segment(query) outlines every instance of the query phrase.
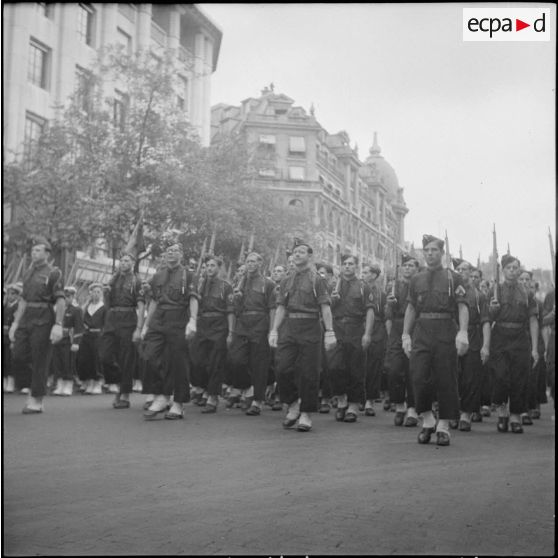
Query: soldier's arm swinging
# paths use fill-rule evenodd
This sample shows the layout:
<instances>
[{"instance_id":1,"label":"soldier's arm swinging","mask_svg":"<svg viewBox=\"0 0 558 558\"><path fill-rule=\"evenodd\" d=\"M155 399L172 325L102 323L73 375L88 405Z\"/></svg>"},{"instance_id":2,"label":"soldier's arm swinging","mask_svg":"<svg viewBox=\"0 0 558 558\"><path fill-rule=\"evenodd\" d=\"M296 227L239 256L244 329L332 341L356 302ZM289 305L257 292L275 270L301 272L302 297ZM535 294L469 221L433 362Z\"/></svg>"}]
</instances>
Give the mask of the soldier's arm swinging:
<instances>
[{"instance_id":1,"label":"soldier's arm swinging","mask_svg":"<svg viewBox=\"0 0 558 558\"><path fill-rule=\"evenodd\" d=\"M9 340L13 343L15 339L15 332L19 326L19 323L28 303L23 299L21 297L18 303L18 307L14 315L14 320L9 330Z\"/></svg>"},{"instance_id":2,"label":"soldier's arm swinging","mask_svg":"<svg viewBox=\"0 0 558 558\"><path fill-rule=\"evenodd\" d=\"M154 313L157 307L157 302L153 299L152 299L149 304L147 314L143 323L141 334L142 339L144 337L149 327L149 324Z\"/></svg>"},{"instance_id":3,"label":"soldier's arm swinging","mask_svg":"<svg viewBox=\"0 0 558 558\"><path fill-rule=\"evenodd\" d=\"M486 321L482 326L483 340L483 344L481 348L481 360L484 365L487 362L490 354L490 349L491 329L490 322Z\"/></svg>"},{"instance_id":4,"label":"soldier's arm swinging","mask_svg":"<svg viewBox=\"0 0 558 558\"><path fill-rule=\"evenodd\" d=\"M281 304L279 304L276 309L273 324L268 337L269 345L273 348L277 348L278 336L278 329L282 323L284 319L285 315L285 307Z\"/></svg>"},{"instance_id":5,"label":"soldier's arm swinging","mask_svg":"<svg viewBox=\"0 0 558 558\"><path fill-rule=\"evenodd\" d=\"M370 346L373 327L375 317L373 308L368 308L365 319L365 329L364 334L362 340L362 345L363 349L367 349Z\"/></svg>"},{"instance_id":6,"label":"soldier's arm swinging","mask_svg":"<svg viewBox=\"0 0 558 558\"><path fill-rule=\"evenodd\" d=\"M456 348L459 356L463 355L467 352L469 344L468 337L468 333L469 313L467 305L464 303L458 302L458 312L459 330L456 337Z\"/></svg>"},{"instance_id":7,"label":"soldier's arm swinging","mask_svg":"<svg viewBox=\"0 0 558 558\"><path fill-rule=\"evenodd\" d=\"M410 332L413 329L416 317L416 309L410 301L407 305L405 312L403 329L402 340L402 347L408 359L410 356L412 345L411 341Z\"/></svg>"},{"instance_id":8,"label":"soldier's arm swinging","mask_svg":"<svg viewBox=\"0 0 558 558\"><path fill-rule=\"evenodd\" d=\"M538 351L538 343L539 327L538 320L537 316L530 316L529 321L529 327L531 339L531 345L532 349L531 353L533 360L533 368L537 363L539 358Z\"/></svg>"}]
</instances>

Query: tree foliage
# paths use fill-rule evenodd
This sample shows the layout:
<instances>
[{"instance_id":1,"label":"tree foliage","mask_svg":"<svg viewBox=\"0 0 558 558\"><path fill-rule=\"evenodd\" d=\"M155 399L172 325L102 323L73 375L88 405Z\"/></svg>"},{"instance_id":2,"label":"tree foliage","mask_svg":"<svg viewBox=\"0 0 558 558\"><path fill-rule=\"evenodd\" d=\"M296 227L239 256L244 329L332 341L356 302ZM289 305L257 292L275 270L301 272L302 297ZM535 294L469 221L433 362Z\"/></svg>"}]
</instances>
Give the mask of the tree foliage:
<instances>
[{"instance_id":1,"label":"tree foliage","mask_svg":"<svg viewBox=\"0 0 558 558\"><path fill-rule=\"evenodd\" d=\"M15 217L4 229L14 248L32 237L46 237L58 251L64 248L73 251L87 248L100 238L114 255L124 246L139 216L143 214L145 239L150 248L147 255L155 255L160 251L163 236L170 230L178 231L189 256L196 255L204 239L216 234L215 251L230 260L236 259L241 245L253 234L255 248L270 256L295 226L310 226L305 214L278 205L271 192L257 185L254 178L262 161L241 136L220 136L209 148L202 147L194 130L176 101L180 85L178 60L170 51L159 58L144 50L128 56L120 46L100 50L94 71L83 76L73 96L33 147L30 157L4 165L5 200L16 208Z\"/></svg>"}]
</instances>

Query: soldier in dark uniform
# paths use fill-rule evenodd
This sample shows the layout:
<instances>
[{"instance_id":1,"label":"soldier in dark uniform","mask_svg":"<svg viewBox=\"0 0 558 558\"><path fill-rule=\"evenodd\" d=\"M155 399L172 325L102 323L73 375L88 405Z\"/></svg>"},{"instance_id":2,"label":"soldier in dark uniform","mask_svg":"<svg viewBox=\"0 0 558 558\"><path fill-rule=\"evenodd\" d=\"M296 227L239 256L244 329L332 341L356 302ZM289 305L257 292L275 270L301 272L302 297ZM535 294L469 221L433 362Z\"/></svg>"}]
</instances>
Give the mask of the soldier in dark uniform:
<instances>
[{"instance_id":1,"label":"soldier in dark uniform","mask_svg":"<svg viewBox=\"0 0 558 558\"><path fill-rule=\"evenodd\" d=\"M518 282L520 263L518 259L510 255L504 255L501 261L504 278L504 283L495 286L495 293L490 302L490 318L494 323L491 342L491 364L494 375L494 380L492 401L498 406L498 432L508 432L508 425L514 433L523 433L520 414L527 411L526 395L528 376L526 371L538 362L538 308L533 295Z\"/></svg>"},{"instance_id":2,"label":"soldier in dark uniform","mask_svg":"<svg viewBox=\"0 0 558 558\"><path fill-rule=\"evenodd\" d=\"M76 292L76 288L72 286L66 286L64 289L66 300L66 306L63 321L63 336L61 340L52 346L52 370L54 378L57 380L57 386L53 392L53 395L66 396L71 396L73 392L74 380L74 363L75 355L79 350L84 330L83 315L81 308L73 304Z\"/></svg>"},{"instance_id":3,"label":"soldier in dark uniform","mask_svg":"<svg viewBox=\"0 0 558 558\"><path fill-rule=\"evenodd\" d=\"M549 327L549 333L546 344L545 357L547 372L547 382L550 388L550 394L552 398L554 409L555 407L555 289L553 289L546 294L543 304L543 319L542 323L544 328Z\"/></svg>"},{"instance_id":4,"label":"soldier in dark uniform","mask_svg":"<svg viewBox=\"0 0 558 558\"><path fill-rule=\"evenodd\" d=\"M24 370L30 359L32 371L30 396L22 412L26 414L34 414L43 412L43 398L46 392L48 369L48 355L51 343L57 343L63 338L62 324L65 308L62 273L59 269L50 265L47 261L51 251L50 243L46 242L37 242L31 249L31 266L24 275L22 295L9 332L10 341L14 343L12 356L14 370Z\"/></svg>"},{"instance_id":5,"label":"soldier in dark uniform","mask_svg":"<svg viewBox=\"0 0 558 558\"><path fill-rule=\"evenodd\" d=\"M319 394L320 398L319 413L326 414L330 412L331 408L330 400L332 396L331 384L328 369L328 362L323 345L322 346L322 367L320 375L320 383ZM326 280L328 288L328 292L331 296L335 286L336 280L333 269L329 264L324 263L320 263L316 265L317 272Z\"/></svg>"},{"instance_id":6,"label":"soldier in dark uniform","mask_svg":"<svg viewBox=\"0 0 558 558\"><path fill-rule=\"evenodd\" d=\"M234 325L234 319L232 299L232 286L226 281L218 276L223 264L222 259L213 255L208 255L205 259L206 269L204 278L201 284L197 333L191 344L195 344L195 364L192 368L192 373L196 373L197 377L192 377L191 381L193 385L202 387L208 395L207 401L201 412L205 414L216 412L222 388L227 347L231 345Z\"/></svg>"},{"instance_id":7,"label":"soldier in dark uniform","mask_svg":"<svg viewBox=\"0 0 558 558\"><path fill-rule=\"evenodd\" d=\"M423 250L427 268L412 277L409 288L408 303L405 314L402 338L403 349L410 359L410 367L417 412L422 415L423 423L417 440L421 444L429 443L432 433L437 434L437 445L446 446L450 444L449 421L459 418L459 403L457 373L457 357L465 354L468 348L468 312L465 289L461 277L450 269L444 269L442 265L442 257L444 253L444 241L429 235L424 235L422 240ZM433 401L438 401L439 417L437 426L432 410ZM459 331L456 326L456 315L458 316Z\"/></svg>"},{"instance_id":8,"label":"soldier in dark uniform","mask_svg":"<svg viewBox=\"0 0 558 558\"><path fill-rule=\"evenodd\" d=\"M129 396L132 391L134 370L136 365L137 353L135 342L139 342L144 319L144 295L141 284L141 280L133 273L134 257L128 254L121 255L119 270L111 279L108 292L105 297L105 304L107 308L106 320L100 340L100 355L106 383L120 385L113 404L113 408L118 409L130 408Z\"/></svg>"},{"instance_id":9,"label":"soldier in dark uniform","mask_svg":"<svg viewBox=\"0 0 558 558\"><path fill-rule=\"evenodd\" d=\"M333 394L337 397L337 406L335 417L336 421L356 422L359 406L365 401L364 376L365 352L370 345L374 319L373 300L369 285L360 280L356 274L359 259L355 256L345 255L341 257L342 265L341 275L331 298L333 324L337 343L328 356L328 367Z\"/></svg>"},{"instance_id":10,"label":"soldier in dark uniform","mask_svg":"<svg viewBox=\"0 0 558 558\"><path fill-rule=\"evenodd\" d=\"M84 332L78 354L77 363L78 376L80 380L85 386L84 393L88 395L98 395L102 394L102 386L101 382L102 372L99 350L100 339L106 316L106 308L103 301L103 288L101 283L92 283L89 287L89 298L83 308L83 312Z\"/></svg>"},{"instance_id":11,"label":"soldier in dark uniform","mask_svg":"<svg viewBox=\"0 0 558 558\"><path fill-rule=\"evenodd\" d=\"M14 320L15 313L17 309L23 286L21 283L16 283L8 285L4 301L2 318L3 324L2 347L2 367L3 391L7 393L13 393L15 390L15 380L11 360L11 350L9 336L9 330Z\"/></svg>"},{"instance_id":12,"label":"soldier in dark uniform","mask_svg":"<svg viewBox=\"0 0 558 558\"><path fill-rule=\"evenodd\" d=\"M401 279L396 279L393 291L387 296L386 315L386 328L388 335L388 345L385 363L389 378L389 389L390 399L396 406L394 425L399 426L413 427L418 424L409 366L409 360L403 351L401 339L410 281L413 276L418 272L419 267L418 260L407 254L403 254L401 260Z\"/></svg>"},{"instance_id":13,"label":"soldier in dark uniform","mask_svg":"<svg viewBox=\"0 0 558 558\"><path fill-rule=\"evenodd\" d=\"M262 258L257 252L251 252L247 257L245 262L246 268L244 279L234 295L234 300L236 319L232 344L229 353L231 364L235 370L234 377L238 378L243 372L249 374L254 393L252 403L245 413L249 416L256 416L260 415L264 401L271 356L271 352L268 340L269 330L274 318L276 303L276 287L273 281L262 276L261 272Z\"/></svg>"},{"instance_id":14,"label":"soldier in dark uniform","mask_svg":"<svg viewBox=\"0 0 558 558\"><path fill-rule=\"evenodd\" d=\"M386 346L387 332L385 326L385 318L386 296L376 282L381 272L378 266L371 264L363 265L363 279L369 286L373 298L374 320L372 335L372 341L368 348L367 353L365 376L366 401L364 411L366 416L375 416L375 411L373 407L374 400L380 397L381 379L384 365Z\"/></svg>"},{"instance_id":15,"label":"soldier in dark uniform","mask_svg":"<svg viewBox=\"0 0 558 558\"><path fill-rule=\"evenodd\" d=\"M308 244L299 241L295 244L292 257L296 269L281 282L277 300L277 308L274 323L269 336L270 347L277 347L276 362L281 401L288 405L288 411L283 424L283 428L290 428L297 424L297 430L305 432L312 428L310 413L317 411L322 330L320 323L320 309L325 327L324 343L327 350L331 350L336 344L335 334L332 327L332 320L329 297L325 280L309 266L313 250ZM286 322L278 338L278 331L285 318Z\"/></svg>"},{"instance_id":16,"label":"soldier in dark uniform","mask_svg":"<svg viewBox=\"0 0 558 558\"><path fill-rule=\"evenodd\" d=\"M154 375L152 385L154 400L144 414L146 420L154 419L160 413L166 410L173 395L172 408L164 415L167 420L183 419L183 403L189 402L189 360L187 340L191 340L195 336L197 329L198 305L197 279L193 273L180 264L183 252L182 244L176 243L169 246L166 251L166 267L155 273L150 282L150 288L153 298L150 304L146 321L142 334L145 340L145 357L152 369Z\"/></svg>"},{"instance_id":17,"label":"soldier in dark uniform","mask_svg":"<svg viewBox=\"0 0 558 558\"><path fill-rule=\"evenodd\" d=\"M482 390L482 381L485 371L482 366L487 363L489 357L491 332L488 308L488 300L475 286L471 279L471 264L465 260L454 258L453 263L454 268L461 276L465 287L469 314L468 332L469 346L467 353L458 358L458 384L460 399L460 419L457 425L460 431L471 431L472 414L480 409Z\"/></svg>"}]
</instances>

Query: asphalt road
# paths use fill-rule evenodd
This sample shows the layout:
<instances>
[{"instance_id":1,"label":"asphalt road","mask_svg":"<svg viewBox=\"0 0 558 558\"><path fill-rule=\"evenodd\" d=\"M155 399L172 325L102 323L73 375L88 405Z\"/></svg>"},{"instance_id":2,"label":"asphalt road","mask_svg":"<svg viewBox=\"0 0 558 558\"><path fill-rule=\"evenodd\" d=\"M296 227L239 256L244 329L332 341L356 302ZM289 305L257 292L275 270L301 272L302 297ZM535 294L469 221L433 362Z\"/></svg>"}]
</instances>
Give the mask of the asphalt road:
<instances>
[{"instance_id":1,"label":"asphalt road","mask_svg":"<svg viewBox=\"0 0 558 558\"><path fill-rule=\"evenodd\" d=\"M308 433L283 430L280 425L283 414L266 408L260 417L247 417L238 409L203 416L198 408L187 404L185 421L143 421L141 412L142 395L133 395L131 410L112 410L110 396L47 397L43 415L21 415L25 396L7 395L3 401L3 542L5 555L302 555L471 555L530 556L554 554L555 470L555 435L552 404L543 406L542 417L522 435L496 433L496 417L487 418L470 433L453 432L450 447L416 444L417 428L393 427L393 413L380 410L376 417L360 416L357 424L336 423L332 414L314 416L314 429Z\"/></svg>"}]
</instances>

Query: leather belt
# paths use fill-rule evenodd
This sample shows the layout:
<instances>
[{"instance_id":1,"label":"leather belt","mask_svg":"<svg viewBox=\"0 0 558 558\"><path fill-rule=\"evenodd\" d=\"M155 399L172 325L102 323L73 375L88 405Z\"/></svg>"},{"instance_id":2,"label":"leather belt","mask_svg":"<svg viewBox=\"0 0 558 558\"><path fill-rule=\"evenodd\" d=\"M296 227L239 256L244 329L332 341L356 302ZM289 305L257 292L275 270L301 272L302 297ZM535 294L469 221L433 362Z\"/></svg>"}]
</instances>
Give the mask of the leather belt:
<instances>
[{"instance_id":1,"label":"leather belt","mask_svg":"<svg viewBox=\"0 0 558 558\"><path fill-rule=\"evenodd\" d=\"M513 329L519 329L524 327L526 326L522 323L514 322L496 322L496 325L504 328Z\"/></svg>"},{"instance_id":2,"label":"leather belt","mask_svg":"<svg viewBox=\"0 0 558 558\"><path fill-rule=\"evenodd\" d=\"M315 319L318 317L318 313L293 312L289 312L287 317L289 318L300 319L305 319L303 318L310 319Z\"/></svg>"},{"instance_id":3,"label":"leather belt","mask_svg":"<svg viewBox=\"0 0 558 558\"><path fill-rule=\"evenodd\" d=\"M50 303L42 302L27 302L26 306L28 307L35 308L47 308L51 307L51 304Z\"/></svg>"},{"instance_id":4,"label":"leather belt","mask_svg":"<svg viewBox=\"0 0 558 558\"><path fill-rule=\"evenodd\" d=\"M101 333L102 329L100 328L87 328L87 325L86 328L86 333Z\"/></svg>"},{"instance_id":5,"label":"leather belt","mask_svg":"<svg viewBox=\"0 0 558 558\"><path fill-rule=\"evenodd\" d=\"M120 306L116 306L111 308L110 309L110 310L117 311L134 311L137 309L133 306L124 307Z\"/></svg>"},{"instance_id":6,"label":"leather belt","mask_svg":"<svg viewBox=\"0 0 558 558\"><path fill-rule=\"evenodd\" d=\"M263 311L245 311L241 312L241 315L267 315L267 313Z\"/></svg>"},{"instance_id":7,"label":"leather belt","mask_svg":"<svg viewBox=\"0 0 558 558\"><path fill-rule=\"evenodd\" d=\"M365 317L363 316L361 317L346 317L334 318L334 321L338 322L349 323L364 323Z\"/></svg>"},{"instance_id":8,"label":"leather belt","mask_svg":"<svg viewBox=\"0 0 558 558\"><path fill-rule=\"evenodd\" d=\"M450 313L424 312L419 313L419 318L424 319L452 319L453 315Z\"/></svg>"},{"instance_id":9,"label":"leather belt","mask_svg":"<svg viewBox=\"0 0 558 558\"><path fill-rule=\"evenodd\" d=\"M220 312L205 312L201 314L201 317L224 317L225 315L224 313Z\"/></svg>"}]
</instances>

